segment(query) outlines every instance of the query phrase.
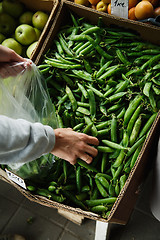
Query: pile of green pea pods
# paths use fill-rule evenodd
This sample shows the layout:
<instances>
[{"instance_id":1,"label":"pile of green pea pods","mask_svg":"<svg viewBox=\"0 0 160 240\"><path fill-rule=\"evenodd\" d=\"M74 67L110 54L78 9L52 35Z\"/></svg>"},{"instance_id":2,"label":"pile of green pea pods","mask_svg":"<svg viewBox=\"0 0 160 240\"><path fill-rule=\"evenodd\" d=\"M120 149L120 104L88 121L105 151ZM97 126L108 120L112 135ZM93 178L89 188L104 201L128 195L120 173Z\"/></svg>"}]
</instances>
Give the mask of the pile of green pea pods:
<instances>
[{"instance_id":1,"label":"pile of green pea pods","mask_svg":"<svg viewBox=\"0 0 160 240\"><path fill-rule=\"evenodd\" d=\"M42 195L51 199L71 206L98 213L106 219L109 214L111 209L126 181L136 161L145 140L160 108L160 47L147 42L142 41L136 33L119 28L111 28L104 25L100 19L97 25L93 25L82 18L78 18L71 13L71 20L69 24L62 27L53 41L53 44L44 56L43 61L38 67L47 83L49 93L53 102L59 123L59 127L71 127L76 131L82 132L97 137L100 142L98 149L98 155L90 165L79 159L76 165L72 166L67 162L57 157L53 172L43 184L39 186L29 183L27 188L37 194Z\"/></svg>"}]
</instances>

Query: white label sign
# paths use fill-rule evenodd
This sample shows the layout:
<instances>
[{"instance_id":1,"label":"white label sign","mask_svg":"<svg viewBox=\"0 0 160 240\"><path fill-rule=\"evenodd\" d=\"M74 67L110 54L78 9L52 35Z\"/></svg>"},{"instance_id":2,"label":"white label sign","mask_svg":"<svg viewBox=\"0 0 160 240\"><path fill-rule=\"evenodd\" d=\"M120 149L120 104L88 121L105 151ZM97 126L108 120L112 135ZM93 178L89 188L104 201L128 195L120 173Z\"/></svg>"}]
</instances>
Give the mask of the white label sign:
<instances>
[{"instance_id":1,"label":"white label sign","mask_svg":"<svg viewBox=\"0 0 160 240\"><path fill-rule=\"evenodd\" d=\"M26 185L23 179L18 176L7 169L5 169L6 172L8 176L8 178L17 184L25 189L27 189L26 186Z\"/></svg>"},{"instance_id":2,"label":"white label sign","mask_svg":"<svg viewBox=\"0 0 160 240\"><path fill-rule=\"evenodd\" d=\"M111 0L111 14L119 17L128 19L128 0Z\"/></svg>"}]
</instances>

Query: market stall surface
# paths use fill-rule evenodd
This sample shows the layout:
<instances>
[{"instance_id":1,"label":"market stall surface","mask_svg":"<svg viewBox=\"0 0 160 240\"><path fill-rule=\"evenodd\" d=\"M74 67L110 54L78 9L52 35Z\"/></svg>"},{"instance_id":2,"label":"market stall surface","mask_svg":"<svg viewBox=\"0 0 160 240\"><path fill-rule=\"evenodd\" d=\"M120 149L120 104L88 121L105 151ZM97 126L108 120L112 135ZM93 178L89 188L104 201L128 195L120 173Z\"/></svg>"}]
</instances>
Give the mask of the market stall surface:
<instances>
[{"instance_id":1,"label":"market stall surface","mask_svg":"<svg viewBox=\"0 0 160 240\"><path fill-rule=\"evenodd\" d=\"M40 205L36 203L32 202L24 197L19 191L9 184L1 180L0 181L0 234L9 233L16 233L21 234L25 236L27 240L95 240L95 234L96 222L89 219L85 219L80 226L68 220L57 212L57 209L53 209ZM151 214L149 205L149 201L151 189L151 184L152 174L150 174L143 185L142 190L139 196L137 203L129 220L128 224L124 226L115 224L110 224L110 230L108 240L160 240L160 222Z\"/></svg>"}]
</instances>

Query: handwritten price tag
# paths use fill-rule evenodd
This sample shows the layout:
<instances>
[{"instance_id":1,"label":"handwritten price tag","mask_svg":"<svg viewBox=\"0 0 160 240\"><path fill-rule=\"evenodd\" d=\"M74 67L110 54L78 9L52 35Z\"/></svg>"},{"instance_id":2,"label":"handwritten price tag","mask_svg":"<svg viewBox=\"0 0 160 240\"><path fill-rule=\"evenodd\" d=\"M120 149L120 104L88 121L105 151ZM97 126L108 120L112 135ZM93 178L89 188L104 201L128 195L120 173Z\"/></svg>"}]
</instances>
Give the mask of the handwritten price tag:
<instances>
[{"instance_id":1,"label":"handwritten price tag","mask_svg":"<svg viewBox=\"0 0 160 240\"><path fill-rule=\"evenodd\" d=\"M5 170L7 174L8 178L17 184L25 189L27 189L26 186L26 185L23 179L18 176L7 169L5 169Z\"/></svg>"},{"instance_id":2,"label":"handwritten price tag","mask_svg":"<svg viewBox=\"0 0 160 240\"><path fill-rule=\"evenodd\" d=\"M111 0L111 14L119 17L128 19L128 0Z\"/></svg>"}]
</instances>

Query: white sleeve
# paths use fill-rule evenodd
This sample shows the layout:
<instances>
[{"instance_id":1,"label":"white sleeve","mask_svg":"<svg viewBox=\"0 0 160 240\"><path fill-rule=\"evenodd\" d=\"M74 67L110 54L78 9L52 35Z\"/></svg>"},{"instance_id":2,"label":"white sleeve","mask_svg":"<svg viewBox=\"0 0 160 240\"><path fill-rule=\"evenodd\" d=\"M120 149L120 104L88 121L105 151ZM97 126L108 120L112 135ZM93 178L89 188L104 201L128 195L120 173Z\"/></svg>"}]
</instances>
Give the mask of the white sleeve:
<instances>
[{"instance_id":1,"label":"white sleeve","mask_svg":"<svg viewBox=\"0 0 160 240\"><path fill-rule=\"evenodd\" d=\"M54 130L50 127L46 125L42 125L41 123L31 123L25 120L21 119L12 119L5 116L0 115L0 164L24 163L34 160L38 158L44 154L49 153L53 149L55 142L55 137Z\"/></svg>"}]
</instances>

